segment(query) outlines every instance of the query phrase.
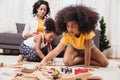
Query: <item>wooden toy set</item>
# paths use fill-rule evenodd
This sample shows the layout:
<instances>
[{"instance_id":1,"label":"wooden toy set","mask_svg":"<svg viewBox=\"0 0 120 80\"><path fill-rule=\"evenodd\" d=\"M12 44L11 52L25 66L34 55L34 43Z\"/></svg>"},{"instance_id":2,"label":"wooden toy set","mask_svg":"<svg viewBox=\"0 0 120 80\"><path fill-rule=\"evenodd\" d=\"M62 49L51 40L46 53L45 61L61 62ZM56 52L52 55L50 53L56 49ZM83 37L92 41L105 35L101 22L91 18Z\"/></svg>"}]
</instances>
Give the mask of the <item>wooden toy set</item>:
<instances>
[{"instance_id":1,"label":"wooden toy set","mask_svg":"<svg viewBox=\"0 0 120 80\"><path fill-rule=\"evenodd\" d=\"M93 75L92 72L95 70L92 68L79 67L65 66L50 66L40 67L40 69L38 69L35 67L29 68L22 65L26 64L27 63L23 63L19 64L9 65L10 66L6 65L6 66L2 64L3 68L6 67L18 68L19 69L14 72L15 73L11 72L13 73L9 72L3 72L3 75L9 76L13 76L12 80L102 80L102 78L98 76ZM29 65L32 63L28 64Z\"/></svg>"}]
</instances>

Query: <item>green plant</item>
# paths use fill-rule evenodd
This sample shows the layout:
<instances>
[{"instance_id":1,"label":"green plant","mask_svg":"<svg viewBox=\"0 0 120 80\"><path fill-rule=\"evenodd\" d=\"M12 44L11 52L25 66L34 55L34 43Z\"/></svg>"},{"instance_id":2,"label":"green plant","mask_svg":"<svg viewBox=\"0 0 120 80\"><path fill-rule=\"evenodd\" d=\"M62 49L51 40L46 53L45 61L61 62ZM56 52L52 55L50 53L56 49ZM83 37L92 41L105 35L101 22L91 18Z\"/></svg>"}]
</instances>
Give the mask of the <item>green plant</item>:
<instances>
[{"instance_id":1,"label":"green plant","mask_svg":"<svg viewBox=\"0 0 120 80\"><path fill-rule=\"evenodd\" d=\"M100 21L99 20L100 26L100 30L101 28L100 33L100 50L103 51L111 47L109 44L109 40L107 40L107 38L105 34L106 30L106 23L104 22L104 18L103 15Z\"/></svg>"}]
</instances>

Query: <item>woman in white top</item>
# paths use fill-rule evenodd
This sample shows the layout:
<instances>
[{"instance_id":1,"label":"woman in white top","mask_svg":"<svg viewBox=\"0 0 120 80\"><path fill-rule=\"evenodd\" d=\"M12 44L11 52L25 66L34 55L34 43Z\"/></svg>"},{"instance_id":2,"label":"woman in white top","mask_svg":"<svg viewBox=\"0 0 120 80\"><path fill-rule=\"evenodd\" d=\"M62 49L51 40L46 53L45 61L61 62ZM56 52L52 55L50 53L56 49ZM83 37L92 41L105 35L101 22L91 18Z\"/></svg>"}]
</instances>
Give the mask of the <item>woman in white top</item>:
<instances>
[{"instance_id":1,"label":"woman in white top","mask_svg":"<svg viewBox=\"0 0 120 80\"><path fill-rule=\"evenodd\" d=\"M55 26L54 20L53 20L50 18L49 18L45 20L45 25L46 29L45 27L45 33L40 34L36 36L31 37L23 41L24 42L20 45L19 50L21 52L21 56L20 54L18 61L19 62L23 61L24 58L29 61L34 61L38 62L42 60L49 51L50 53L51 49L50 44L57 35L57 32ZM47 52L45 50L45 52L41 49L46 48Z\"/></svg>"},{"instance_id":2,"label":"woman in white top","mask_svg":"<svg viewBox=\"0 0 120 80\"><path fill-rule=\"evenodd\" d=\"M44 31L44 19L48 17L50 15L50 11L49 4L47 1L42 0L38 0L33 6L33 16L34 18L26 23L25 26L24 30L22 34L22 36L26 39L33 36L37 34L43 33Z\"/></svg>"}]
</instances>

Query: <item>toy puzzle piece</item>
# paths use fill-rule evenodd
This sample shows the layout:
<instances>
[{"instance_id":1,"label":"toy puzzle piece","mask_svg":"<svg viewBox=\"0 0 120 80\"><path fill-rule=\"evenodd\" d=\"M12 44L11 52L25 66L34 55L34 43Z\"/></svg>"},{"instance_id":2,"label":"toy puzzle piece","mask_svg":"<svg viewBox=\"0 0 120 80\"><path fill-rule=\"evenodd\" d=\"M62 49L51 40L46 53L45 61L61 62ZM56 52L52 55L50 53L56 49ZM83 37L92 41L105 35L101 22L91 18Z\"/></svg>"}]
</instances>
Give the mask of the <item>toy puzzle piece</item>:
<instances>
[{"instance_id":1,"label":"toy puzzle piece","mask_svg":"<svg viewBox=\"0 0 120 80\"><path fill-rule=\"evenodd\" d=\"M4 66L4 63L2 62L0 62L0 68Z\"/></svg>"}]
</instances>

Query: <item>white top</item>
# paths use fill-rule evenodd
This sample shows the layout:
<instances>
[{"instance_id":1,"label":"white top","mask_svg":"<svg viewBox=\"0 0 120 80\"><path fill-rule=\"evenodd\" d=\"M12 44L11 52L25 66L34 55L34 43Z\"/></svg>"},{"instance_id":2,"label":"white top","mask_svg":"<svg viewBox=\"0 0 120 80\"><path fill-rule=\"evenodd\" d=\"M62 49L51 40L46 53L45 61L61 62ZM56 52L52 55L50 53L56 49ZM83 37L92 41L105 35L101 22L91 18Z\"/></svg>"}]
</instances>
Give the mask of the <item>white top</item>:
<instances>
[{"instance_id":1,"label":"white top","mask_svg":"<svg viewBox=\"0 0 120 80\"><path fill-rule=\"evenodd\" d=\"M23 41L23 43L27 46L32 47L30 48L35 48L35 44L34 39L36 36L33 36L34 37L31 37ZM48 43L46 43L48 42L44 43L44 35L42 34L41 34L37 35L37 36L41 36L42 40L41 47L40 49L46 46L47 46Z\"/></svg>"},{"instance_id":2,"label":"white top","mask_svg":"<svg viewBox=\"0 0 120 80\"><path fill-rule=\"evenodd\" d=\"M22 35L25 39L24 35L28 33L30 33L30 34L37 31L38 25L38 20L37 16L35 17L29 21L25 24L25 27L22 33Z\"/></svg>"}]
</instances>

